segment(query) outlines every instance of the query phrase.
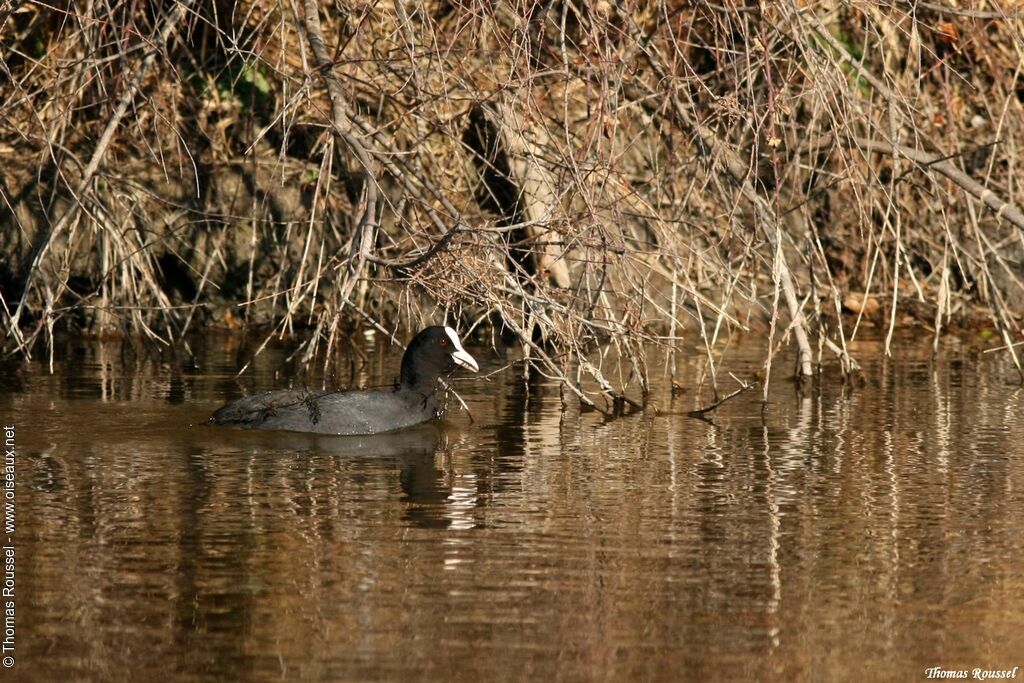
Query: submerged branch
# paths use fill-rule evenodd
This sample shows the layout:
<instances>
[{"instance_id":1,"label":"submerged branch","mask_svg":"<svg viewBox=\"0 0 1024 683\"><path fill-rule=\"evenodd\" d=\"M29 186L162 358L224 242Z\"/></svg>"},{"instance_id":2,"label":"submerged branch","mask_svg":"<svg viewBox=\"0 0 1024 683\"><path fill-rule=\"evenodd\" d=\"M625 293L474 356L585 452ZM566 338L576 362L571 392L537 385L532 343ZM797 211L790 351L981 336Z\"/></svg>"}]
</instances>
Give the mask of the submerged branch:
<instances>
[{"instance_id":1,"label":"submerged branch","mask_svg":"<svg viewBox=\"0 0 1024 683\"><path fill-rule=\"evenodd\" d=\"M691 417L707 420L707 414L712 412L728 401L751 389L756 386L757 382L749 382L751 383L742 382L740 387L724 397L705 407L697 410L690 411L686 414Z\"/></svg>"}]
</instances>

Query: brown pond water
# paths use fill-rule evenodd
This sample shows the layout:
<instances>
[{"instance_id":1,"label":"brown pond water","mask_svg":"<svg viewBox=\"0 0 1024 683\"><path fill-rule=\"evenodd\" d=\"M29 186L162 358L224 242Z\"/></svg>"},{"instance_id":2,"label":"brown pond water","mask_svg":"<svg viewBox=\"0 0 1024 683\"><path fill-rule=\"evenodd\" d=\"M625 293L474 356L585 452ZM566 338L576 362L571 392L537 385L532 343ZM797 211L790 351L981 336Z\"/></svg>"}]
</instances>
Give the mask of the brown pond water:
<instances>
[{"instance_id":1,"label":"brown pond water","mask_svg":"<svg viewBox=\"0 0 1024 683\"><path fill-rule=\"evenodd\" d=\"M475 420L456 410L440 432L430 428L393 438L353 440L231 430L201 424L212 410L244 389L284 386L283 350L269 349L239 381L232 340L208 338L195 347L195 359L137 355L119 345L75 342L58 349L53 376L40 364L1 367L0 419L17 426L16 681L536 680L924 680L927 667L1007 669L1024 663L1024 394L1004 357L952 345L933 363L928 348L883 361L876 346L858 345L865 382L851 389L830 375L802 395L784 379L774 382L765 412L757 389L725 405L714 425L678 415L634 415L611 421L562 403L558 386L542 379L524 387L518 368L458 384ZM370 385L394 378L398 354L368 344L358 376ZM654 396L665 410L688 411L700 400L692 390L671 401L667 380L655 371ZM760 348L730 350L722 369L746 374L759 367ZM680 362L680 383L692 387L704 361L695 353ZM503 362L477 347L484 375Z\"/></svg>"}]
</instances>

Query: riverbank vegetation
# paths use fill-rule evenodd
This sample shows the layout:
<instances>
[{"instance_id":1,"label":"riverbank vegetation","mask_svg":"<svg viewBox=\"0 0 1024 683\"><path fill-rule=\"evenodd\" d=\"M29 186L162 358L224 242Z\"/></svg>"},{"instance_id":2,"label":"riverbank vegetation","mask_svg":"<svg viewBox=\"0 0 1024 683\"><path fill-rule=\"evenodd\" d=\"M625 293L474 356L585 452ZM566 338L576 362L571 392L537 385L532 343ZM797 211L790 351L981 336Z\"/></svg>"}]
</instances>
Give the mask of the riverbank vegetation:
<instances>
[{"instance_id":1,"label":"riverbank vegetation","mask_svg":"<svg viewBox=\"0 0 1024 683\"><path fill-rule=\"evenodd\" d=\"M846 343L870 327L892 348L894 331L913 324L936 338L955 328L989 328L1013 355L1024 307L1021 174L1024 139L1024 9L1009 0L970 3L749 1L377 2L294 0L167 0L145 3L61 1L0 4L0 289L7 353L40 354L60 329L99 335L140 335L168 345L199 329L224 326L269 336L295 333L303 360L328 359L353 325L370 325L387 334L445 320L496 343L519 342L537 371L559 378L585 403L624 392L592 353L601 344L642 394L646 389L645 345L702 346L715 376L715 348L732 333L764 333L766 368L780 348L794 345L797 376L810 376L824 363L855 371Z\"/></svg>"}]
</instances>

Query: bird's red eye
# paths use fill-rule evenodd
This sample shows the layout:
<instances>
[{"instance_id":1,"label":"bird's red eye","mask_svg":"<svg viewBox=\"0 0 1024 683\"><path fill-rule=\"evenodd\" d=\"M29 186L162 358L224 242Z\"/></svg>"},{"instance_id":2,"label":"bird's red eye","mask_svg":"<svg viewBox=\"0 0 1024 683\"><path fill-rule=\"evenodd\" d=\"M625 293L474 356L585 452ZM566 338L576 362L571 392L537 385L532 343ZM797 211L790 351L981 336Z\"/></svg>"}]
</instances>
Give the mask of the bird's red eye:
<instances>
[{"instance_id":1,"label":"bird's red eye","mask_svg":"<svg viewBox=\"0 0 1024 683\"><path fill-rule=\"evenodd\" d=\"M448 341L447 339L442 337L439 341L439 344L442 346L446 346L448 345Z\"/></svg>"}]
</instances>

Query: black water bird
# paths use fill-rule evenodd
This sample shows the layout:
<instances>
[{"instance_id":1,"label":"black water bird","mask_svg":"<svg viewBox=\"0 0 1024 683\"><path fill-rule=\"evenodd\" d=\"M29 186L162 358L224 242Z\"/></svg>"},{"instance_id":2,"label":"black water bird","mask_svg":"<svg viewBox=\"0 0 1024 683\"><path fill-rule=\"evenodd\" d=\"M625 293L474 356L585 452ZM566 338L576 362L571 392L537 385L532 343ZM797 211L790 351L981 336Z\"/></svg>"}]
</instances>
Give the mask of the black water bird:
<instances>
[{"instance_id":1,"label":"black water bird","mask_svg":"<svg viewBox=\"0 0 1024 683\"><path fill-rule=\"evenodd\" d=\"M209 422L216 425L236 425L251 428L340 435L361 435L382 433L404 428L441 417L436 395L439 378L450 374L459 366L476 373L479 368L474 358L464 350L455 331L451 327L431 326L420 331L409 344L402 359L399 383L392 389L377 389L323 393L316 393L305 390L275 390L239 399L222 407L213 414Z\"/></svg>"}]
</instances>

